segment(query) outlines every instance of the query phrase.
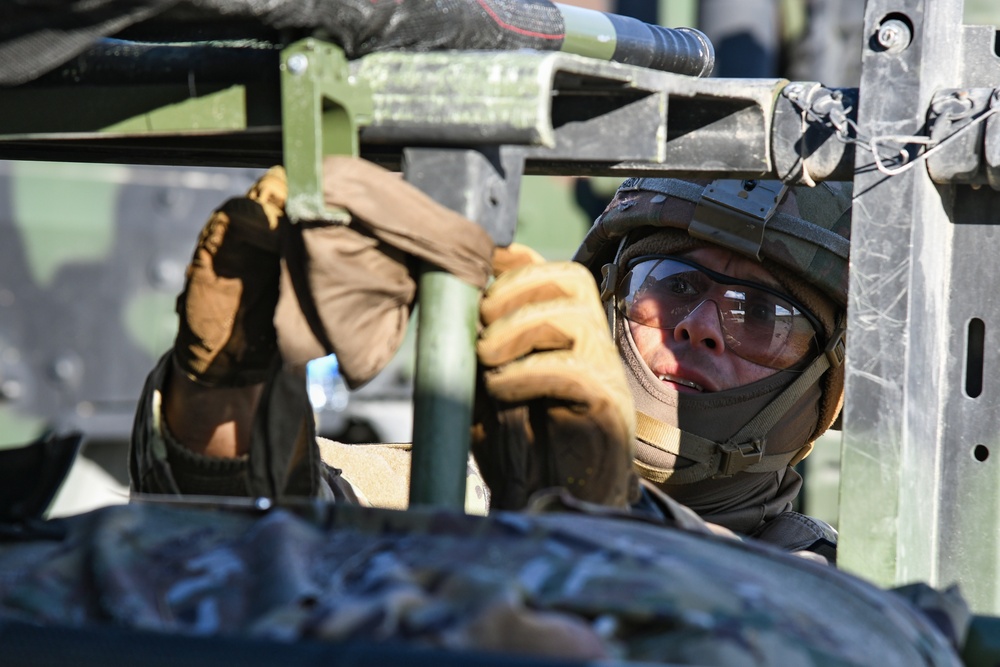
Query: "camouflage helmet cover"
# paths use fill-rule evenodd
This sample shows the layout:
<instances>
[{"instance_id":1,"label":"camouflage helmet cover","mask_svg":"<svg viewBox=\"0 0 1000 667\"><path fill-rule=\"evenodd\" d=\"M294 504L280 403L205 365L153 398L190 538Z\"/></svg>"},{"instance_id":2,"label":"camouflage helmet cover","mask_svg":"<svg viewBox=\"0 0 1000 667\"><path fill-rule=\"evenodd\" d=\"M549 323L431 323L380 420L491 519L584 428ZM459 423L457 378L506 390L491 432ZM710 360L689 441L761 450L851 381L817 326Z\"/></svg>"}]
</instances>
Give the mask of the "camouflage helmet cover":
<instances>
[{"instance_id":1,"label":"camouflage helmet cover","mask_svg":"<svg viewBox=\"0 0 1000 667\"><path fill-rule=\"evenodd\" d=\"M602 267L613 260L620 241L633 232L672 228L751 256L756 252L756 259L775 264L801 277L834 301L841 309L846 308L850 228L851 185L847 183L822 183L815 187L798 186L793 189L798 206L799 216L773 210L779 202L755 218L730 207L724 199L726 193L751 192L756 189L765 196L777 190L776 201L784 195L784 189L776 182L725 180L704 184L665 178L629 178L621 185L614 198L589 231L574 258L589 268L600 283ZM712 229L708 235L697 227L701 206L716 202L748 227L756 227L751 233L759 234L756 247L748 251L747 244Z\"/></svg>"}]
</instances>

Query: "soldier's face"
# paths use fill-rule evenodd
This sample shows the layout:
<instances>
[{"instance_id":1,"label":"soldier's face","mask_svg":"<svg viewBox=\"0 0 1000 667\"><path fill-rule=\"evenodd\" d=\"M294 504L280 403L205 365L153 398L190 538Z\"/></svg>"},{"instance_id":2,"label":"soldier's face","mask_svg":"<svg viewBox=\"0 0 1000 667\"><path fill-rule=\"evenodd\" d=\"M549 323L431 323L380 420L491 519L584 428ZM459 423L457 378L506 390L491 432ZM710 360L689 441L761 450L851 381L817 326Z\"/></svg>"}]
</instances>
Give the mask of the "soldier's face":
<instances>
[{"instance_id":1,"label":"soldier's face","mask_svg":"<svg viewBox=\"0 0 1000 667\"><path fill-rule=\"evenodd\" d=\"M679 392L694 393L721 391L746 385L774 374L778 370L750 362L731 351L726 343L718 308L712 301L706 301L691 312L672 329L662 329L627 321L633 339L642 358L653 373L657 375L666 386ZM706 268L731 277L755 282L780 290L781 286L771 273L754 261L721 248L712 247L697 249L677 256L691 260Z\"/></svg>"}]
</instances>

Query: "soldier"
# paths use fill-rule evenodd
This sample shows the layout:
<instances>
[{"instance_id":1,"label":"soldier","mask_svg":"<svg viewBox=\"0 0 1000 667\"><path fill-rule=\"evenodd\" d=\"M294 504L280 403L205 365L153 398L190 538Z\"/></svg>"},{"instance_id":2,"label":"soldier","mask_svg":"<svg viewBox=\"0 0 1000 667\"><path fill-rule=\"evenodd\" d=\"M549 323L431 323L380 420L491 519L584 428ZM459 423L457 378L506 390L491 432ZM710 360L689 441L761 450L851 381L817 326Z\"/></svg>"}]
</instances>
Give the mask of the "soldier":
<instances>
[{"instance_id":1,"label":"soldier","mask_svg":"<svg viewBox=\"0 0 1000 667\"><path fill-rule=\"evenodd\" d=\"M645 481L714 523L794 551L807 548L832 558L837 535L826 523L789 511L802 483L792 467L808 454L814 441L834 423L843 402L843 363L851 197L849 187L833 184L790 189L776 182L723 180L706 184L667 179L627 179L587 236L574 259L588 267L601 285L601 294L626 372L637 415L635 466Z\"/></svg>"},{"instance_id":2,"label":"soldier","mask_svg":"<svg viewBox=\"0 0 1000 667\"><path fill-rule=\"evenodd\" d=\"M481 309L486 328L480 336L479 353L484 365L497 367L484 373L485 395L498 395L497 373L519 378L520 395L507 389L501 398L523 402L551 390L553 382L529 376L531 357L544 355L540 341L571 339L581 350L574 367L567 362L565 375L585 385L576 400L596 413L616 404L610 372L602 379L599 365L624 366L635 415L634 441L622 443L624 429L615 430L607 416L592 419L606 437L602 443L582 428L571 433L564 451L553 445L556 460L571 461L577 456L605 467L607 452L624 451L634 443L634 467L642 478L643 494L630 497L633 512L651 512L664 519L678 519L678 502L712 524L786 548L835 558L836 532L826 523L790 510L803 481L792 467L808 454L814 441L833 424L843 401L843 368L851 190L836 183L789 189L776 182L727 180L699 183L670 179L627 179L588 234L571 264L535 267L503 276L487 290ZM490 431L497 436L488 448L474 441L474 451L493 494L493 507L516 507L526 502L508 478L523 456L516 445L556 415L536 407L519 430L501 417ZM599 285L604 314L586 320L580 313L581 297L570 307L565 296L584 292L585 266ZM587 351L586 340L606 333L609 324L618 351L609 359ZM529 302L540 333L514 323ZM556 476L564 485L583 476L577 468ZM618 496L590 491L589 499L612 503ZM551 328L569 328L570 321L578 323L574 334L551 335ZM510 457L497 466L498 452ZM535 468L553 469L551 462Z\"/></svg>"},{"instance_id":3,"label":"soldier","mask_svg":"<svg viewBox=\"0 0 1000 667\"><path fill-rule=\"evenodd\" d=\"M480 309L484 326L477 344L481 365L472 450L492 494L492 508L522 508L543 488L565 487L582 500L684 523L693 516L679 501L715 525L794 550L812 550L832 558L836 532L822 522L789 511L802 481L791 467L807 454L813 441L830 426L840 408L850 195L836 186L789 189L771 182L719 181L707 185L667 179L628 179L591 230L573 262L544 263L528 249L498 250L492 261L500 277L487 289ZM134 491L230 494L307 494L363 501L377 485L405 488L406 466L373 480L369 462L343 472L337 449L322 448L336 469L319 462L302 393L273 369L279 347L286 366L326 352L337 352L348 383L356 387L384 365L402 337L399 322L382 333L356 323L379 321L384 304L359 295L349 311L335 298L339 280L359 280L393 293L395 321L408 312L413 286L396 289L394 281L407 283L407 253L371 231L404 213L422 221L430 261L445 268L459 254L478 266L488 259L491 246L476 226L441 208L392 176L358 160L339 170L326 163L327 193L367 182L362 199L339 203L353 213L352 225L286 225L282 219L285 189L281 170L272 170L245 199L233 200L217 211L202 234L177 308L182 320L175 347L151 374L137 417L130 467ZM336 268L349 260L353 248L378 249L396 262ZM306 318L290 317L289 295L296 295ZM344 235L319 242L308 235L318 228ZM446 241L459 237L476 239L458 253ZM386 216L386 197L399 199L402 207Z\"/></svg>"}]
</instances>

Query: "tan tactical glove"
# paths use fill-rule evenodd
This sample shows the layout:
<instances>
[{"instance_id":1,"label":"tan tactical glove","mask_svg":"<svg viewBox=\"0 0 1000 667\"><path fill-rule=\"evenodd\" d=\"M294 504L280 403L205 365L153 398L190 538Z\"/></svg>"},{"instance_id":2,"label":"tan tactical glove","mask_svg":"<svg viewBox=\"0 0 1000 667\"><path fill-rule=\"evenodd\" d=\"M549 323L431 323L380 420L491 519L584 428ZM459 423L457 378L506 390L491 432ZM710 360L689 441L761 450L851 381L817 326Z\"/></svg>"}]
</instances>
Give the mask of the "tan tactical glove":
<instances>
[{"instance_id":1,"label":"tan tactical glove","mask_svg":"<svg viewBox=\"0 0 1000 667\"><path fill-rule=\"evenodd\" d=\"M477 394L472 448L484 478L491 489L491 506L498 509L524 508L533 493L544 488L562 486L584 501L623 507L638 499L638 482L632 468L635 422L634 409L619 356L612 340L594 279L583 266L572 262L538 263L538 254L517 246L494 253L496 267L511 267L528 262L533 264L504 272L486 291L480 308L484 327L476 347L483 370Z\"/></svg>"},{"instance_id":2,"label":"tan tactical glove","mask_svg":"<svg viewBox=\"0 0 1000 667\"><path fill-rule=\"evenodd\" d=\"M213 214L203 228L187 271L184 291L178 297L177 310L180 320L174 347L176 364L190 379L208 386L239 386L263 382L276 351L275 331L272 320L278 298L279 258L279 220L283 213L285 185L282 170L271 169L253 186L246 197L231 199Z\"/></svg>"}]
</instances>

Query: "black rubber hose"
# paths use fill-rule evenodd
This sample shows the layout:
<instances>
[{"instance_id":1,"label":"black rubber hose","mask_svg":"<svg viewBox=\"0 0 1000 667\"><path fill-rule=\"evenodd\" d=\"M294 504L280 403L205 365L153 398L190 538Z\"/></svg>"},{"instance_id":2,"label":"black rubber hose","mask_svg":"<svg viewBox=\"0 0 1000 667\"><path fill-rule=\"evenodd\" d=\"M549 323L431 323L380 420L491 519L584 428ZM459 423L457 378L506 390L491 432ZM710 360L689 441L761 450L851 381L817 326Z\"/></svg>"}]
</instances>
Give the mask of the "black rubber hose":
<instances>
[{"instance_id":1,"label":"black rubber hose","mask_svg":"<svg viewBox=\"0 0 1000 667\"><path fill-rule=\"evenodd\" d=\"M700 76L710 72L715 58L711 43L698 30L662 28L630 18L572 7L573 20L566 21L567 8L545 0L441 0L407 3L383 0L39 0L7 6L5 19L0 24L0 86L23 83L70 60L103 37L162 42L229 40L244 38L282 43L289 38L322 32L342 48L350 59L385 50L428 51L446 49L502 50L532 49L582 52L576 48L583 43L585 55L652 68Z\"/></svg>"}]
</instances>

